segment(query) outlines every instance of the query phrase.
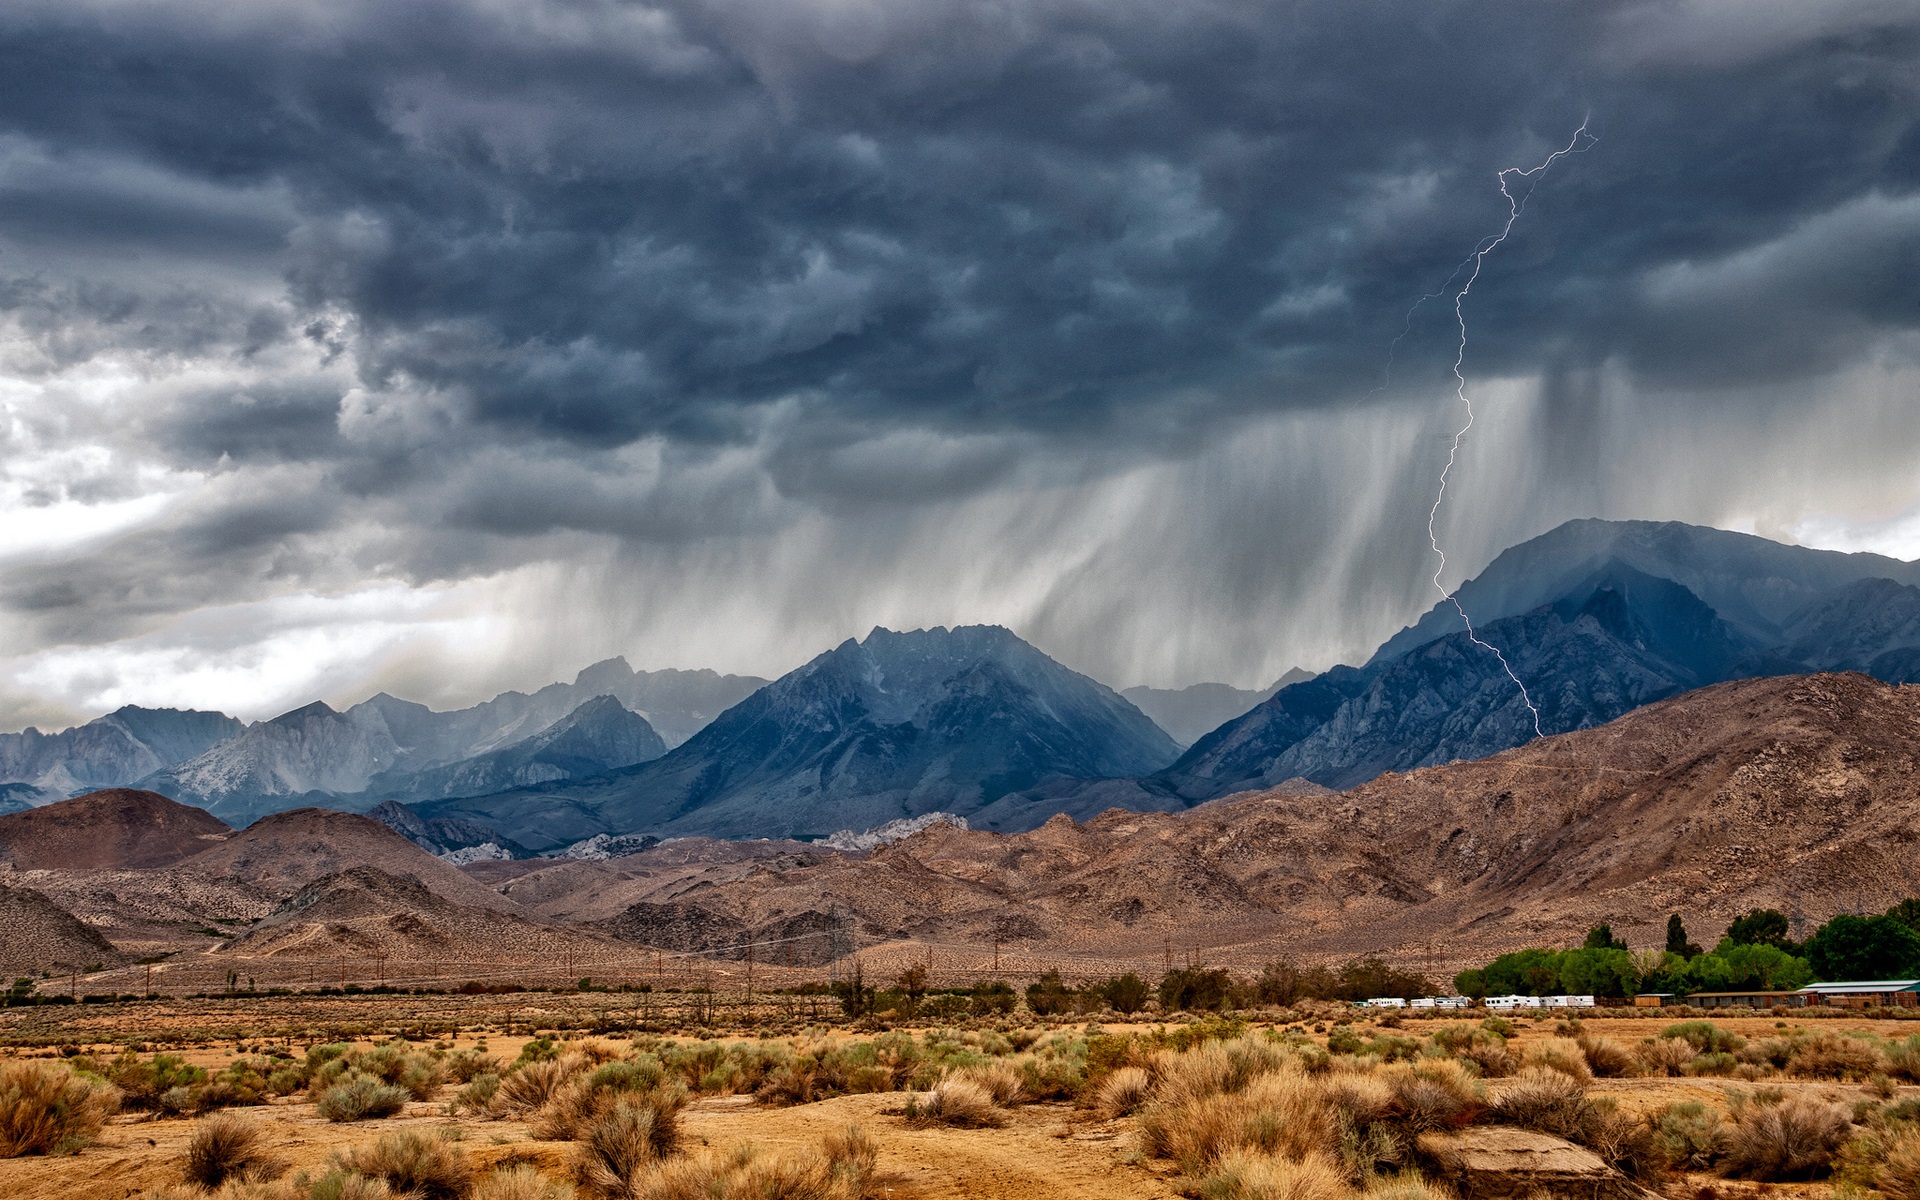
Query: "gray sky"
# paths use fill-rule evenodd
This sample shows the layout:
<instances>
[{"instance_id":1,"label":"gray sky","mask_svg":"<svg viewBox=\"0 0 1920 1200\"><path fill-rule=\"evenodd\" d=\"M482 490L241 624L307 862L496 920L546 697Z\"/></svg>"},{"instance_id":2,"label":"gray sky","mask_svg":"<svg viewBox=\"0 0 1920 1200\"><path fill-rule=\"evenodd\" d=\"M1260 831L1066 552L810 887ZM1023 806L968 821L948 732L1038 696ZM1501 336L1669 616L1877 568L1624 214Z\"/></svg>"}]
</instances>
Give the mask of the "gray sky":
<instances>
[{"instance_id":1,"label":"gray sky","mask_svg":"<svg viewBox=\"0 0 1920 1200\"><path fill-rule=\"evenodd\" d=\"M1505 546L1574 516L1679 518L1816 544L1920 557L1920 9L1905 0L1502 4L768 0L246 3L13 0L0 27L0 727L92 715L125 702L215 707L252 717L383 688L441 705L543 683L597 658L774 675L867 628L997 621L1110 684L1265 683L1288 667L1357 658L1432 603L1424 521L1453 424L1451 311L1443 301L1407 311L1506 217L1495 172L1540 161L1587 117L1599 143L1553 166L1467 300L1469 385L1480 412L1441 522L1458 580Z\"/></svg>"}]
</instances>

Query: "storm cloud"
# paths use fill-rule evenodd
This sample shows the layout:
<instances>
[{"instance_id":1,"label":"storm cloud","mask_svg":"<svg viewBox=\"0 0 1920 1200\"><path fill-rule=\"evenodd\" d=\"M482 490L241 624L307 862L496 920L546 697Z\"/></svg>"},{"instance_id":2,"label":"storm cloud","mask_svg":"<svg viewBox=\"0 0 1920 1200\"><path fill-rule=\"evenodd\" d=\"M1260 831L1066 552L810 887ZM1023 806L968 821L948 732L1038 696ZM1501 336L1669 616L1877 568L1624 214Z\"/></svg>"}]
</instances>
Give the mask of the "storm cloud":
<instances>
[{"instance_id":1,"label":"storm cloud","mask_svg":"<svg viewBox=\"0 0 1920 1200\"><path fill-rule=\"evenodd\" d=\"M1585 120L1599 140L1546 173L1470 296L1468 374L1483 411L1443 524L1459 579L1505 545L1578 515L1670 517L1912 554L1920 427L1920 15L1906 3L1129 3L794 0L209 4L21 0L0 10L0 493L13 532L0 535L0 711L44 721L128 702L192 703L261 715L314 695L353 698L381 685L446 703L548 679L597 657L773 674L866 627L998 620L1108 683L1266 682L1289 666L1355 658L1432 603L1424 520L1452 423L1453 309L1429 296L1507 215L1495 172L1540 161Z\"/></svg>"}]
</instances>

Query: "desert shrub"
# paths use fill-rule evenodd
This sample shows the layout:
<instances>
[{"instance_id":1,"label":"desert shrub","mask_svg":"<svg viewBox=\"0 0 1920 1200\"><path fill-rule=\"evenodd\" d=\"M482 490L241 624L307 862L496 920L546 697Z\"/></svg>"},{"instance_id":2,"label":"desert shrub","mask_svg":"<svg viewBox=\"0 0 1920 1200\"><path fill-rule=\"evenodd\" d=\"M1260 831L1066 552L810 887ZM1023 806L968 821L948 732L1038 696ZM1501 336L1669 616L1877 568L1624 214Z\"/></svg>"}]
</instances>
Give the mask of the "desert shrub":
<instances>
[{"instance_id":1,"label":"desert shrub","mask_svg":"<svg viewBox=\"0 0 1920 1200\"><path fill-rule=\"evenodd\" d=\"M1387 1076L1400 1126L1409 1133L1463 1126L1470 1123L1485 1110L1486 1102L1485 1087L1456 1059L1433 1059L1407 1069L1397 1070Z\"/></svg>"},{"instance_id":2,"label":"desert shrub","mask_svg":"<svg viewBox=\"0 0 1920 1200\"><path fill-rule=\"evenodd\" d=\"M1795 1097L1772 1104L1746 1103L1737 1107L1727 1141L1725 1169L1726 1174L1767 1181L1808 1178L1825 1171L1852 1133L1849 1113L1838 1105L1807 1097Z\"/></svg>"},{"instance_id":3,"label":"desert shrub","mask_svg":"<svg viewBox=\"0 0 1920 1200\"><path fill-rule=\"evenodd\" d=\"M938 1124L966 1128L995 1127L1003 1123L1004 1119L993 1101L992 1094L979 1084L966 1078L954 1077L941 1082L922 1100L909 1101L908 1114L909 1123L921 1125Z\"/></svg>"},{"instance_id":4,"label":"desert shrub","mask_svg":"<svg viewBox=\"0 0 1920 1200\"><path fill-rule=\"evenodd\" d=\"M500 1085L500 1076L490 1073L484 1073L474 1077L456 1092L449 1106L450 1113L454 1115L464 1112L479 1114L490 1110Z\"/></svg>"},{"instance_id":5,"label":"desert shrub","mask_svg":"<svg viewBox=\"0 0 1920 1200\"><path fill-rule=\"evenodd\" d=\"M546 1177L531 1165L519 1164L498 1168L479 1180L470 1193L470 1200L573 1200L574 1190L569 1184Z\"/></svg>"},{"instance_id":6,"label":"desert shrub","mask_svg":"<svg viewBox=\"0 0 1920 1200\"><path fill-rule=\"evenodd\" d=\"M1575 1039L1593 1075L1601 1077L1620 1077L1634 1074L1638 1068L1638 1061L1623 1045L1609 1038L1582 1033Z\"/></svg>"},{"instance_id":7,"label":"desert shrub","mask_svg":"<svg viewBox=\"0 0 1920 1200\"><path fill-rule=\"evenodd\" d=\"M643 1098L624 1094L615 1097L591 1128L585 1130L575 1146L573 1162L574 1178L591 1196L624 1197L634 1194L636 1181L648 1166L678 1150L680 1137L676 1113L645 1102Z\"/></svg>"},{"instance_id":8,"label":"desert shrub","mask_svg":"<svg viewBox=\"0 0 1920 1200\"><path fill-rule=\"evenodd\" d=\"M1890 1076L1920 1084L1920 1033L1901 1040L1890 1041L1882 1048L1886 1065L1885 1070Z\"/></svg>"},{"instance_id":9,"label":"desert shrub","mask_svg":"<svg viewBox=\"0 0 1920 1200\"><path fill-rule=\"evenodd\" d=\"M182 1170L186 1181L210 1190L220 1187L229 1180L254 1181L274 1178L284 1171L286 1164L268 1152L260 1126L232 1113L221 1112L208 1117L197 1124L190 1138Z\"/></svg>"},{"instance_id":10,"label":"desert shrub","mask_svg":"<svg viewBox=\"0 0 1920 1200\"><path fill-rule=\"evenodd\" d=\"M586 1068L583 1058L557 1057L532 1059L500 1078L494 1100L495 1107L508 1114L523 1114L544 1107L562 1086Z\"/></svg>"},{"instance_id":11,"label":"desert shrub","mask_svg":"<svg viewBox=\"0 0 1920 1200\"><path fill-rule=\"evenodd\" d=\"M665 1129L674 1123L686 1097L685 1091L676 1083L648 1092L630 1092L615 1088L593 1088L588 1079L577 1079L564 1086L531 1120L532 1129L536 1136L550 1140L575 1140L599 1123L617 1102L643 1105L654 1110L654 1129Z\"/></svg>"},{"instance_id":12,"label":"desert shrub","mask_svg":"<svg viewBox=\"0 0 1920 1200\"><path fill-rule=\"evenodd\" d=\"M853 1197L861 1197L867 1193L877 1165L877 1146L858 1125L850 1124L841 1129L832 1131L823 1136L821 1150L827 1162L831 1179L840 1190Z\"/></svg>"},{"instance_id":13,"label":"desert shrub","mask_svg":"<svg viewBox=\"0 0 1920 1200\"><path fill-rule=\"evenodd\" d=\"M1542 1067L1529 1067L1499 1090L1492 1107L1493 1117L1502 1122L1575 1141L1587 1119L1588 1104L1583 1083L1563 1073Z\"/></svg>"},{"instance_id":14,"label":"desert shrub","mask_svg":"<svg viewBox=\"0 0 1920 1200\"><path fill-rule=\"evenodd\" d=\"M1557 1071L1583 1083L1591 1081L1593 1074L1584 1052L1578 1043L1570 1038L1556 1037L1539 1044L1533 1048L1528 1057L1530 1063Z\"/></svg>"},{"instance_id":15,"label":"desert shrub","mask_svg":"<svg viewBox=\"0 0 1920 1200\"><path fill-rule=\"evenodd\" d=\"M65 1065L35 1062L14 1062L0 1065L0 1157L73 1153L88 1144L120 1104L116 1088L77 1076Z\"/></svg>"},{"instance_id":16,"label":"desert shrub","mask_svg":"<svg viewBox=\"0 0 1920 1200\"><path fill-rule=\"evenodd\" d=\"M1886 1062L1877 1045L1862 1039L1828 1034L1821 1034L1797 1043L1787 1066L1788 1073L1799 1077L1842 1080L1867 1078L1886 1069Z\"/></svg>"},{"instance_id":17,"label":"desert shrub","mask_svg":"<svg viewBox=\"0 0 1920 1200\"><path fill-rule=\"evenodd\" d=\"M995 1105L1002 1107L1009 1107L1019 1104L1023 1098L1023 1074L1011 1064L1001 1059L990 1063L964 1068L958 1073L958 1077L976 1083L988 1093Z\"/></svg>"},{"instance_id":18,"label":"desert shrub","mask_svg":"<svg viewBox=\"0 0 1920 1200\"><path fill-rule=\"evenodd\" d=\"M208 1072L174 1055L159 1053L146 1060L129 1048L115 1058L94 1066L93 1070L121 1091L123 1108L136 1111L160 1108L160 1098L174 1088L192 1089L206 1083Z\"/></svg>"},{"instance_id":19,"label":"desert shrub","mask_svg":"<svg viewBox=\"0 0 1920 1200\"><path fill-rule=\"evenodd\" d=\"M1693 1076L1728 1076L1736 1074L1740 1064L1734 1055L1722 1051L1698 1055L1682 1069L1685 1074Z\"/></svg>"},{"instance_id":20,"label":"desert shrub","mask_svg":"<svg viewBox=\"0 0 1920 1200\"><path fill-rule=\"evenodd\" d=\"M1920 1200L1920 1128L1906 1128L1890 1134L1883 1143L1883 1156L1873 1176L1874 1187L1888 1200Z\"/></svg>"},{"instance_id":21,"label":"desert shrub","mask_svg":"<svg viewBox=\"0 0 1920 1200\"><path fill-rule=\"evenodd\" d=\"M422 1200L462 1200L473 1184L473 1171L464 1151L457 1144L445 1138L412 1131L401 1131L382 1136L373 1146L351 1151L341 1157L339 1165L349 1172L385 1182L394 1192L419 1196Z\"/></svg>"},{"instance_id":22,"label":"desert shrub","mask_svg":"<svg viewBox=\"0 0 1920 1200\"><path fill-rule=\"evenodd\" d=\"M1344 1173L1323 1156L1315 1154L1298 1160L1266 1155L1241 1149L1227 1153L1199 1183L1198 1194L1205 1200L1346 1200L1351 1195Z\"/></svg>"},{"instance_id":23,"label":"desert shrub","mask_svg":"<svg viewBox=\"0 0 1920 1200\"><path fill-rule=\"evenodd\" d=\"M345 1122L388 1117L400 1112L408 1099L408 1093L401 1088L383 1083L369 1075L351 1075L321 1092L315 1101L316 1111L329 1122Z\"/></svg>"},{"instance_id":24,"label":"desert shrub","mask_svg":"<svg viewBox=\"0 0 1920 1200\"><path fill-rule=\"evenodd\" d=\"M1102 1116L1109 1119L1133 1114L1146 1101L1152 1090L1152 1077L1144 1070L1137 1067L1122 1067L1110 1073L1102 1083L1095 1096L1094 1108Z\"/></svg>"},{"instance_id":25,"label":"desert shrub","mask_svg":"<svg viewBox=\"0 0 1920 1200\"><path fill-rule=\"evenodd\" d=\"M1453 1051L1454 1056L1475 1066L1485 1077L1504 1077L1513 1073L1517 1065L1517 1056L1510 1050L1504 1037L1494 1030L1471 1031L1468 1038ZM1490 1022L1500 1018L1488 1018Z\"/></svg>"},{"instance_id":26,"label":"desert shrub","mask_svg":"<svg viewBox=\"0 0 1920 1200\"><path fill-rule=\"evenodd\" d=\"M1655 1143L1663 1159L1674 1168L1685 1170L1701 1170L1709 1166L1725 1152L1728 1136L1727 1123L1719 1112L1697 1101L1687 1101L1669 1105L1651 1118Z\"/></svg>"},{"instance_id":27,"label":"desert shrub","mask_svg":"<svg viewBox=\"0 0 1920 1200\"><path fill-rule=\"evenodd\" d=\"M499 1074L503 1066L498 1059L477 1050L462 1050L447 1056L441 1066L447 1078L455 1083L466 1084L482 1074Z\"/></svg>"},{"instance_id":28,"label":"desert shrub","mask_svg":"<svg viewBox=\"0 0 1920 1200\"><path fill-rule=\"evenodd\" d=\"M1676 1039L1684 1041L1691 1045L1696 1053L1730 1053L1742 1049L1746 1043L1744 1038L1707 1020L1691 1020L1672 1025L1661 1031L1658 1037L1662 1039Z\"/></svg>"},{"instance_id":29,"label":"desert shrub","mask_svg":"<svg viewBox=\"0 0 1920 1200\"><path fill-rule=\"evenodd\" d=\"M1635 1049L1642 1065L1650 1074L1670 1076L1680 1074L1696 1055L1693 1045L1685 1039L1658 1037L1641 1042Z\"/></svg>"},{"instance_id":30,"label":"desert shrub","mask_svg":"<svg viewBox=\"0 0 1920 1200\"><path fill-rule=\"evenodd\" d=\"M295 1196L291 1200L413 1200L406 1195L395 1193L385 1180L372 1178L353 1172L334 1168L310 1183L306 1196Z\"/></svg>"}]
</instances>

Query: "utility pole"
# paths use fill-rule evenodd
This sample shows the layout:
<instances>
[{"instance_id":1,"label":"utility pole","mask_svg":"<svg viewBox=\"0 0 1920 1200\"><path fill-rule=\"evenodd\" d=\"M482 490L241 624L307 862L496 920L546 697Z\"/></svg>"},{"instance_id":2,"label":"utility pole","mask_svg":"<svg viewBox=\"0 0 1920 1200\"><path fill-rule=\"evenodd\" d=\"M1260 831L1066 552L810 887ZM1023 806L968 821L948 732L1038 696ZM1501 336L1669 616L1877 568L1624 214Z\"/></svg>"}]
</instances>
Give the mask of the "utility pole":
<instances>
[{"instance_id":1,"label":"utility pole","mask_svg":"<svg viewBox=\"0 0 1920 1200\"><path fill-rule=\"evenodd\" d=\"M753 943L750 937L746 942L745 979L746 1000L750 1017L753 998L752 988L753 958Z\"/></svg>"}]
</instances>

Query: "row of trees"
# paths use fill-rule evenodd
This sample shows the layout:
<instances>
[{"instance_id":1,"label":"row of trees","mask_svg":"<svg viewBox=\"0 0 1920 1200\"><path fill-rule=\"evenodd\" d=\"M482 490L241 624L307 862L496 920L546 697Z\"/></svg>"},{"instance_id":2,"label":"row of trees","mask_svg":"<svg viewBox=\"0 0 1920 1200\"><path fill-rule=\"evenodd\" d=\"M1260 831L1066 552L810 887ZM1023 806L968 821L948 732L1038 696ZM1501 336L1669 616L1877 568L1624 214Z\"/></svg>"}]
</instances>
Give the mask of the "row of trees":
<instances>
[{"instance_id":1,"label":"row of trees","mask_svg":"<svg viewBox=\"0 0 1920 1200\"><path fill-rule=\"evenodd\" d=\"M1461 972L1453 980L1459 993L1475 997L1503 994L1588 994L1616 999L1640 992L1788 991L1817 980L1920 978L1920 900L1910 899L1877 916L1842 914L1820 926L1804 943L1792 942L1790 918L1774 909L1756 909L1735 919L1711 952L1690 941L1680 915L1670 916L1665 948L1632 952L1605 924L1594 926L1581 947L1565 950L1529 949L1500 956L1485 966Z\"/></svg>"}]
</instances>

